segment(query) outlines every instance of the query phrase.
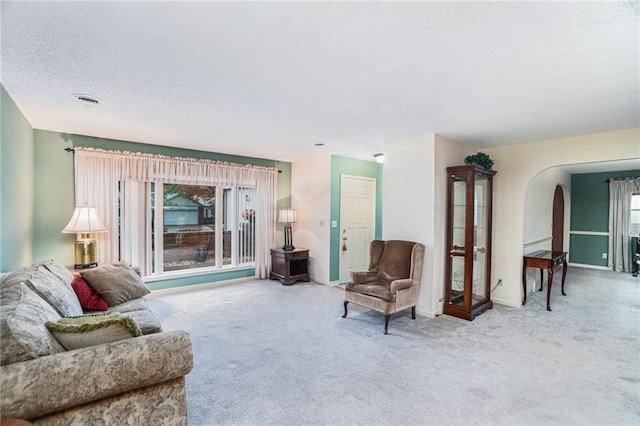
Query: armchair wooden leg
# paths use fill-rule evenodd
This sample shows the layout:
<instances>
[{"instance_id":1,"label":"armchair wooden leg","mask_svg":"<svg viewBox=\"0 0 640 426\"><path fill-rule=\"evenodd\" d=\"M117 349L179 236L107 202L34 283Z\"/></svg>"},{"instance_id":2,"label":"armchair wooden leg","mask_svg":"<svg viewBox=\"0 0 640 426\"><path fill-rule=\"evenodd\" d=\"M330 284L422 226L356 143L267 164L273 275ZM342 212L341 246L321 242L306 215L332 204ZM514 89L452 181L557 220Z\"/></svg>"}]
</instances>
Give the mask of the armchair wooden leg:
<instances>
[{"instance_id":1,"label":"armchair wooden leg","mask_svg":"<svg viewBox=\"0 0 640 426\"><path fill-rule=\"evenodd\" d=\"M384 333L386 336L388 333L388 326L390 318L391 315L385 315Z\"/></svg>"},{"instance_id":2,"label":"armchair wooden leg","mask_svg":"<svg viewBox=\"0 0 640 426\"><path fill-rule=\"evenodd\" d=\"M416 318L416 308L414 305L412 308L412 319L415 320Z\"/></svg>"},{"instance_id":3,"label":"armchair wooden leg","mask_svg":"<svg viewBox=\"0 0 640 426\"><path fill-rule=\"evenodd\" d=\"M347 306L349 302L348 301L344 301L344 316L343 314L342 318L346 318L347 316Z\"/></svg>"}]
</instances>

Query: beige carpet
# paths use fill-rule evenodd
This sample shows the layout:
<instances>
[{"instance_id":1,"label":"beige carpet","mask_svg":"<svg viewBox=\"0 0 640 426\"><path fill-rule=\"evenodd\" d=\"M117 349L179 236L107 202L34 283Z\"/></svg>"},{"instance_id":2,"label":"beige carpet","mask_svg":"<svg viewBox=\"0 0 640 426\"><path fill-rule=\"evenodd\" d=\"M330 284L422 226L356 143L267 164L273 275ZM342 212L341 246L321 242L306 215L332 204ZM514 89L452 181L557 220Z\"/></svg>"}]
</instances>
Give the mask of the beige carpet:
<instances>
[{"instance_id":1,"label":"beige carpet","mask_svg":"<svg viewBox=\"0 0 640 426\"><path fill-rule=\"evenodd\" d=\"M530 296L524 308L495 307L470 322L447 316L411 320L408 312L391 317L389 336L383 336L383 315L350 304L349 318L342 319L342 290L313 283L300 283L287 288L274 281L257 281L149 299L149 304L166 329L187 329L191 334L195 352L195 367L187 378L189 421L190 425L312 425L382 425L421 424L444 425L478 424L489 425L625 425L640 424L640 279L624 274L570 267L567 278L567 297L561 296L559 281L553 286L551 313L545 310L546 290Z\"/></svg>"}]
</instances>

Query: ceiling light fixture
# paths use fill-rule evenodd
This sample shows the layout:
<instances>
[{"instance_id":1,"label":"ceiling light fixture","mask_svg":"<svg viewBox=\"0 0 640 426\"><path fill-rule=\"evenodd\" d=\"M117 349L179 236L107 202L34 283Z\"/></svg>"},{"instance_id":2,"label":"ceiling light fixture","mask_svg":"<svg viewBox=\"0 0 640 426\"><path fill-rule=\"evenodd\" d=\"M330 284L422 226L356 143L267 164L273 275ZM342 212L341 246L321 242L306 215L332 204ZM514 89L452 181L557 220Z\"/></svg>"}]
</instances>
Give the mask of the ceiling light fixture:
<instances>
[{"instance_id":1,"label":"ceiling light fixture","mask_svg":"<svg viewBox=\"0 0 640 426\"><path fill-rule=\"evenodd\" d=\"M325 143L314 143L314 146L319 147L325 146Z\"/></svg>"},{"instance_id":2,"label":"ceiling light fixture","mask_svg":"<svg viewBox=\"0 0 640 426\"><path fill-rule=\"evenodd\" d=\"M101 99L91 95L77 93L72 95L75 99L81 102L92 105L96 105L102 103Z\"/></svg>"},{"instance_id":3,"label":"ceiling light fixture","mask_svg":"<svg viewBox=\"0 0 640 426\"><path fill-rule=\"evenodd\" d=\"M380 163L384 163L384 154L382 153L377 153L373 155L373 156L376 162Z\"/></svg>"}]
</instances>

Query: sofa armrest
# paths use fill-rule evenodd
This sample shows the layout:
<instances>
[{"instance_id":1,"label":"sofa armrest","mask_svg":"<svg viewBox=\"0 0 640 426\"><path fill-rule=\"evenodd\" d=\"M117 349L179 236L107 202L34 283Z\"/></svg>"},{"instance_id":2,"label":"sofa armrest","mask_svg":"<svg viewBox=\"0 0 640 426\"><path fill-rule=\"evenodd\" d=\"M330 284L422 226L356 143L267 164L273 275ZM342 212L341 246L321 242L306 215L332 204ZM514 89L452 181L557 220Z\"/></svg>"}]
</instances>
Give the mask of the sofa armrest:
<instances>
[{"instance_id":1,"label":"sofa armrest","mask_svg":"<svg viewBox=\"0 0 640 426\"><path fill-rule=\"evenodd\" d=\"M31 360L0 366L0 388L2 392L0 400L0 410L3 416L29 419L51 413L136 389L159 383L186 375L193 367L193 357L192 346L188 333L184 331L172 331L143 336L46 356Z\"/></svg>"},{"instance_id":2,"label":"sofa armrest","mask_svg":"<svg viewBox=\"0 0 640 426\"><path fill-rule=\"evenodd\" d=\"M392 281L390 285L390 291L393 293L397 292L397 291L411 287L412 283L412 279L408 278L406 279L401 279Z\"/></svg>"},{"instance_id":3,"label":"sofa armrest","mask_svg":"<svg viewBox=\"0 0 640 426\"><path fill-rule=\"evenodd\" d=\"M376 280L377 275L377 271L357 271L359 272L351 271L351 279L354 284L360 284L372 282Z\"/></svg>"}]
</instances>

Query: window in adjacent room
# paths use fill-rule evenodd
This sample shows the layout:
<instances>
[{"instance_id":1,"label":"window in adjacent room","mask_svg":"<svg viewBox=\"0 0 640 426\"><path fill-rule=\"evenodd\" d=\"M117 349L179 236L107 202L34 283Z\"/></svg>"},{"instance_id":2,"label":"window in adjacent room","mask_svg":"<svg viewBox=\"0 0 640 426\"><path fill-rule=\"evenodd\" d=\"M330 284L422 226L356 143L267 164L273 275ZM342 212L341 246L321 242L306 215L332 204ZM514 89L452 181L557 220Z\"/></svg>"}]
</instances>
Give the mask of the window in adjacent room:
<instances>
[{"instance_id":1,"label":"window in adjacent room","mask_svg":"<svg viewBox=\"0 0 640 426\"><path fill-rule=\"evenodd\" d=\"M640 194L636 195L632 195L630 218L630 235L638 237L640 234Z\"/></svg>"}]
</instances>

